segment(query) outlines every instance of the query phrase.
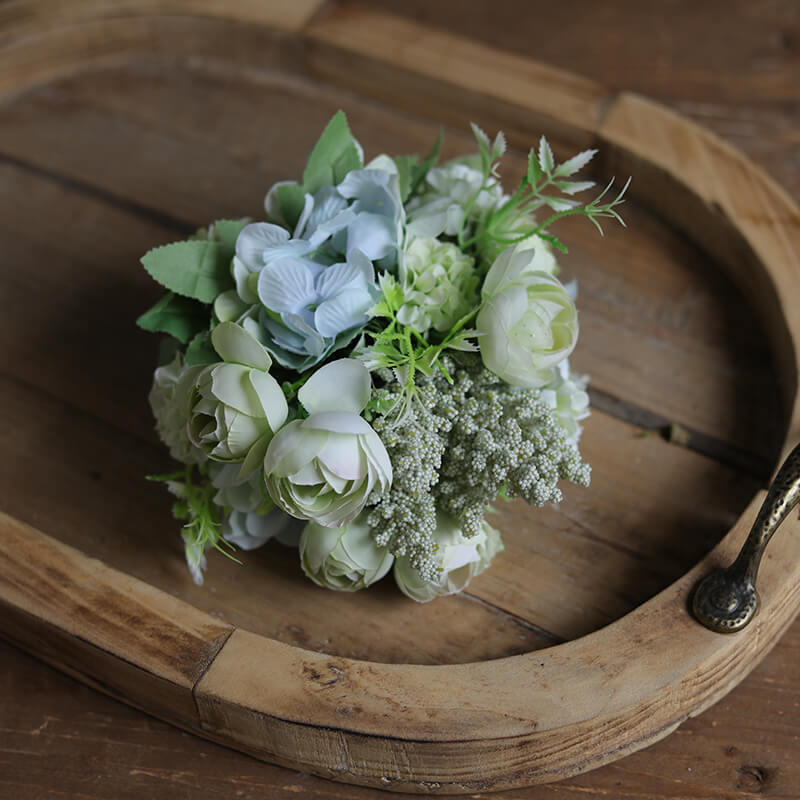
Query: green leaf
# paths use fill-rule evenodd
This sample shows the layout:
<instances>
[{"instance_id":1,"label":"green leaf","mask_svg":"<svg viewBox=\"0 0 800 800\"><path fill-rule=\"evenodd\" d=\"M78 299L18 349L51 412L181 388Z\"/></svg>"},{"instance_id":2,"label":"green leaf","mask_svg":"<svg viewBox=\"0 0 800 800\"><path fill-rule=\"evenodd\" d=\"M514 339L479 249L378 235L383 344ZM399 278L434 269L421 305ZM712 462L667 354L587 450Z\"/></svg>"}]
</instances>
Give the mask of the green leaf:
<instances>
[{"instance_id":1,"label":"green leaf","mask_svg":"<svg viewBox=\"0 0 800 800\"><path fill-rule=\"evenodd\" d=\"M340 110L335 114L326 127L311 153L303 177L304 190L312 194L322 187L340 183L349 171L362 168L362 164L358 149L349 128L345 114Z\"/></svg>"},{"instance_id":2,"label":"green leaf","mask_svg":"<svg viewBox=\"0 0 800 800\"><path fill-rule=\"evenodd\" d=\"M221 259L229 262L234 257L236 241L241 231L251 220L247 218L237 220L222 219L214 222L214 230L215 238L220 246L220 255Z\"/></svg>"},{"instance_id":3,"label":"green leaf","mask_svg":"<svg viewBox=\"0 0 800 800\"><path fill-rule=\"evenodd\" d=\"M544 136L540 138L538 157L540 167L545 174L550 175L554 167L555 163L551 147Z\"/></svg>"},{"instance_id":4,"label":"green leaf","mask_svg":"<svg viewBox=\"0 0 800 800\"><path fill-rule=\"evenodd\" d=\"M571 176L581 170L596 154L599 151L595 149L589 149L579 153L561 164L554 170L554 176L565 177Z\"/></svg>"},{"instance_id":5,"label":"green leaf","mask_svg":"<svg viewBox=\"0 0 800 800\"><path fill-rule=\"evenodd\" d=\"M151 250L142 257L141 261L147 272L158 282L166 288L177 294L199 300L205 303L212 303L218 294L234 285L229 268L229 260L224 260L224 253L218 242L190 240L172 243Z\"/></svg>"},{"instance_id":6,"label":"green leaf","mask_svg":"<svg viewBox=\"0 0 800 800\"><path fill-rule=\"evenodd\" d=\"M186 365L191 366L213 364L220 361L219 357L212 345L209 331L205 330L197 334L190 342L185 354L185 361Z\"/></svg>"},{"instance_id":7,"label":"green leaf","mask_svg":"<svg viewBox=\"0 0 800 800\"><path fill-rule=\"evenodd\" d=\"M394 162L398 170L398 188L402 202L405 203L409 196L411 191L411 171L417 159L416 156L407 155L394 157Z\"/></svg>"},{"instance_id":8,"label":"green leaf","mask_svg":"<svg viewBox=\"0 0 800 800\"><path fill-rule=\"evenodd\" d=\"M152 307L137 319L137 325L146 331L167 333L184 344L188 343L197 333L208 326L209 318L209 310L197 301L168 292Z\"/></svg>"},{"instance_id":9,"label":"green leaf","mask_svg":"<svg viewBox=\"0 0 800 800\"><path fill-rule=\"evenodd\" d=\"M578 193L582 192L594 187L596 185L594 181L558 181L555 185L564 193L571 196Z\"/></svg>"},{"instance_id":10,"label":"green leaf","mask_svg":"<svg viewBox=\"0 0 800 800\"><path fill-rule=\"evenodd\" d=\"M285 222L290 229L294 229L304 208L305 198L305 192L303 187L297 184L284 184L276 188L276 196Z\"/></svg>"},{"instance_id":11,"label":"green leaf","mask_svg":"<svg viewBox=\"0 0 800 800\"><path fill-rule=\"evenodd\" d=\"M535 150L531 147L528 160L527 181L531 186L535 186L541 178L541 171Z\"/></svg>"},{"instance_id":12,"label":"green leaf","mask_svg":"<svg viewBox=\"0 0 800 800\"><path fill-rule=\"evenodd\" d=\"M556 237L552 235L541 233L537 235L542 239L548 242L557 249L563 253L568 253L567 247Z\"/></svg>"},{"instance_id":13,"label":"green leaf","mask_svg":"<svg viewBox=\"0 0 800 800\"><path fill-rule=\"evenodd\" d=\"M411 193L413 194L424 180L431 168L435 166L438 160L441 150L443 139L443 132L440 127L435 141L431 149L421 164L411 166Z\"/></svg>"},{"instance_id":14,"label":"green leaf","mask_svg":"<svg viewBox=\"0 0 800 800\"><path fill-rule=\"evenodd\" d=\"M478 126L474 123L470 123L474 135L478 144L482 167L484 175L488 174L491 162L490 149L490 143L487 134Z\"/></svg>"}]
</instances>

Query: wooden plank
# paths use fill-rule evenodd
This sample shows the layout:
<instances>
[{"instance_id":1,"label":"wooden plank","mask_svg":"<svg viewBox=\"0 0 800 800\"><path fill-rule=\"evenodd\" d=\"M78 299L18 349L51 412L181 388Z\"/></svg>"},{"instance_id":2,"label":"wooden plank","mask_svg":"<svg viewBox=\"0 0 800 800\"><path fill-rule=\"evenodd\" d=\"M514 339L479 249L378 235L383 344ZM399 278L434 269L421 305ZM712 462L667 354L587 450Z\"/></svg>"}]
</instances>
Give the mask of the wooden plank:
<instances>
[{"instance_id":1,"label":"wooden plank","mask_svg":"<svg viewBox=\"0 0 800 800\"><path fill-rule=\"evenodd\" d=\"M652 196L652 204L664 217L685 230L725 264L760 313L778 361L790 423L786 446L800 438L800 395L798 391L796 337L800 329L800 309L792 299L800 277L800 211L787 194L729 145L663 107L631 94L624 94L613 104L599 131L603 139L613 145L605 157L624 168L636 168L643 177L636 191ZM768 277L757 266L761 264L771 265Z\"/></svg>"},{"instance_id":2,"label":"wooden plank","mask_svg":"<svg viewBox=\"0 0 800 800\"><path fill-rule=\"evenodd\" d=\"M552 131L555 138L574 147L586 147L610 97L606 88L587 78L523 58L398 17L351 4L341 2L310 22L303 32L308 41L305 67L313 77L353 90L392 106L461 126L473 121L493 129L499 119L511 141L527 149L543 130Z\"/></svg>"},{"instance_id":3,"label":"wooden plank","mask_svg":"<svg viewBox=\"0 0 800 800\"><path fill-rule=\"evenodd\" d=\"M197 719L192 688L232 631L231 627L157 589L113 570L3 513L0 518L0 608L3 619L1 634L12 642L110 694L178 723L195 724Z\"/></svg>"},{"instance_id":4,"label":"wooden plank","mask_svg":"<svg viewBox=\"0 0 800 800\"><path fill-rule=\"evenodd\" d=\"M159 16L203 16L237 21L287 31L299 31L324 4L326 0L272 0L268 3L251 0L229 3L222 0L118 0L112 4L99 0L74 0L68 5L46 0L8 0L0 9L0 29L3 35L0 41L7 46L8 42L28 36L57 35L65 28L87 22L142 17L153 18Z\"/></svg>"},{"instance_id":5,"label":"wooden plank","mask_svg":"<svg viewBox=\"0 0 800 800\"><path fill-rule=\"evenodd\" d=\"M369 152L426 150L435 133L429 122L399 118L395 110L357 102L331 90L271 77L258 77L196 65L175 66L166 72L154 62L96 74L30 94L0 111L0 151L100 193L96 203L38 187L37 177L5 172L10 206L5 222L11 232L49 225L50 237L73 249L69 258L95 257L108 270L112 264L131 289L129 316L134 317L152 298L135 263L139 253L170 238L162 218L144 215L160 227L125 224L120 214L111 214L117 240L107 238L102 259L96 245L81 251L81 235L91 241L97 230L87 215L103 215L103 205L119 197L196 225L220 216L259 215L265 186L298 173L319 128L338 105L347 107L354 127ZM756 455L753 471L765 476L775 459L780 428L778 398L757 389L770 381L772 368L763 330L747 301L708 257L635 204L625 207L629 228L609 227L603 240L585 220L566 221L562 231L572 250L562 261L566 279L578 278L583 336L574 360L576 367L593 375L593 386L610 395ZM45 219L38 207L56 200L80 207L77 223L55 214ZM448 156L466 152L474 145L464 131L447 131ZM524 169L525 159L513 151L504 162L504 177L510 186ZM277 114L304 134L291 137L268 121ZM218 110L214 129L204 125L207 106ZM42 245L28 252L19 237L20 258L33 259Z\"/></svg>"},{"instance_id":6,"label":"wooden plank","mask_svg":"<svg viewBox=\"0 0 800 800\"><path fill-rule=\"evenodd\" d=\"M674 0L668 4L647 4L634 0L615 0L614 5L582 4L578 14L573 4L554 4L545 0L472 0L468 4L458 0L403 0L371 0L359 4L373 11L380 10L523 57L534 59L589 78L607 87L635 91L663 103L743 150L794 195L800 197L800 161L796 158L800 110L796 104L798 77L797 53L797 9L793 0L758 2L750 0L709 0L701 5L691 0Z\"/></svg>"},{"instance_id":7,"label":"wooden plank","mask_svg":"<svg viewBox=\"0 0 800 800\"><path fill-rule=\"evenodd\" d=\"M298 54L289 36L301 28L324 4L324 0L272 0L268 3L252 0L232 3L221 0L127 0L112 4L98 0L80 0L66 4L47 0L11 0L0 7L0 94L19 92L25 88L89 68L117 63L143 52L160 53L168 58L193 56L205 52L221 56L237 53L241 58L246 52L253 62L268 66L296 59ZM264 48L264 39L272 39L276 46Z\"/></svg>"}]
</instances>

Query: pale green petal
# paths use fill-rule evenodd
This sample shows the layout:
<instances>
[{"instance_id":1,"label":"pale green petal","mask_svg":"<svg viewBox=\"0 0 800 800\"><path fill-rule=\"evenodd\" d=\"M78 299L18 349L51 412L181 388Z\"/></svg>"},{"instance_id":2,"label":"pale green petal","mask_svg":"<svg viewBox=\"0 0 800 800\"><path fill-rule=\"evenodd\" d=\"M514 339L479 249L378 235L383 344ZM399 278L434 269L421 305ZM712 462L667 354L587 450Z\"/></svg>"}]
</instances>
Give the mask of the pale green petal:
<instances>
[{"instance_id":1,"label":"pale green petal","mask_svg":"<svg viewBox=\"0 0 800 800\"><path fill-rule=\"evenodd\" d=\"M301 422L306 430L321 430L344 434L366 435L373 431L371 427L363 418L354 413L346 411L328 411L313 414Z\"/></svg>"},{"instance_id":2,"label":"pale green petal","mask_svg":"<svg viewBox=\"0 0 800 800\"><path fill-rule=\"evenodd\" d=\"M284 426L271 441L266 453L264 468L268 476L284 477L297 472L321 451L327 441L329 435L327 431L304 429L303 422L295 421Z\"/></svg>"},{"instance_id":3,"label":"pale green petal","mask_svg":"<svg viewBox=\"0 0 800 800\"><path fill-rule=\"evenodd\" d=\"M309 414L333 411L348 412L359 415L369 401L371 390L371 381L369 372L360 361L345 358L333 361L317 370L298 392L298 399Z\"/></svg>"},{"instance_id":4,"label":"pale green petal","mask_svg":"<svg viewBox=\"0 0 800 800\"><path fill-rule=\"evenodd\" d=\"M222 322L232 322L238 319L250 306L241 299L238 293L234 288L220 294L214 302L214 312L217 318Z\"/></svg>"},{"instance_id":5,"label":"pale green petal","mask_svg":"<svg viewBox=\"0 0 800 800\"><path fill-rule=\"evenodd\" d=\"M227 362L242 364L264 371L269 370L272 361L267 351L254 336L239 325L232 322L223 322L212 331L211 337L213 346L222 359Z\"/></svg>"},{"instance_id":6,"label":"pale green petal","mask_svg":"<svg viewBox=\"0 0 800 800\"><path fill-rule=\"evenodd\" d=\"M248 378L258 398L271 430L275 432L281 428L288 416L288 405L284 394L280 386L272 376L260 371L250 370Z\"/></svg>"},{"instance_id":7,"label":"pale green petal","mask_svg":"<svg viewBox=\"0 0 800 800\"><path fill-rule=\"evenodd\" d=\"M214 398L221 403L250 416L262 416L262 410L256 394L249 379L250 368L237 364L226 364L215 366L212 372L212 383L211 392Z\"/></svg>"}]
</instances>

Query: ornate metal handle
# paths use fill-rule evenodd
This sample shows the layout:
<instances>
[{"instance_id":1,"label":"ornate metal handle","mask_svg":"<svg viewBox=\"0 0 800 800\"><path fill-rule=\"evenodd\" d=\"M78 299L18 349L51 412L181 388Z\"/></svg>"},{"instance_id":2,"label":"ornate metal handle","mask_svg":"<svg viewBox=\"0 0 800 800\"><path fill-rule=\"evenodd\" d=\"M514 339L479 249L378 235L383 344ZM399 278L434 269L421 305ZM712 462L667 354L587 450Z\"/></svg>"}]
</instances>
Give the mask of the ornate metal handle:
<instances>
[{"instance_id":1,"label":"ornate metal handle","mask_svg":"<svg viewBox=\"0 0 800 800\"><path fill-rule=\"evenodd\" d=\"M699 582L695 590L693 600L693 613L700 622L711 630L722 633L736 633L750 623L758 608L759 598L755 585L758 569L765 549L776 529L800 500L800 444L786 459L771 486L750 532L737 558L728 568L714 572Z\"/></svg>"}]
</instances>

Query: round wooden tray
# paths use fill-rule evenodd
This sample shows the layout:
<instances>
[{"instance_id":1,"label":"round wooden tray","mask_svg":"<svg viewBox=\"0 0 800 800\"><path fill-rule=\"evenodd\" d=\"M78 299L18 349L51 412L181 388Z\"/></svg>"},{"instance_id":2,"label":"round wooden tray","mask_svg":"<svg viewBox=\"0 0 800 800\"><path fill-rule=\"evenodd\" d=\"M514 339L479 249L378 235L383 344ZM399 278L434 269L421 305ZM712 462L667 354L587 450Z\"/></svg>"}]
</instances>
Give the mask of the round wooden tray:
<instances>
[{"instance_id":1,"label":"round wooden tray","mask_svg":"<svg viewBox=\"0 0 800 800\"><path fill-rule=\"evenodd\" d=\"M723 696L757 664L800 608L800 525L792 518L767 551L759 581L763 606L752 626L734 637L715 635L692 621L686 601L698 577L733 558L757 510L769 472L800 436L797 381L800 310L790 301L800 278L800 213L782 191L729 146L660 106L628 93L613 95L591 81L385 15L316 0L274 3L155 0L58 4L24 0L0 6L0 168L6 250L2 320L4 449L0 527L0 635L91 685L172 723L267 760L341 780L399 791L474 792L551 781L596 767L655 741ZM275 181L296 175L325 120L341 106L368 153L424 151L443 124L449 156L469 150L468 120L508 134L507 180L523 170L525 150L544 132L561 155L595 144L601 151L595 175L634 177L627 231L609 229L604 241L578 223L561 230L571 247L563 271L579 279L582 338L575 365L593 375L595 415L587 423L583 450L595 468L593 488L569 490L560 509L533 510L507 504L498 518L508 550L462 594L417 607L387 583L353 596L324 592L302 578L295 555L277 545L246 555L245 568L212 557L205 587L195 588L186 572L167 496L142 476L170 468L154 434L145 399L155 354L152 341L132 323L158 292L138 265L138 255L215 218L259 214L263 192ZM783 407L772 383L772 358L783 382ZM672 443L656 433L674 422Z\"/></svg>"}]
</instances>

